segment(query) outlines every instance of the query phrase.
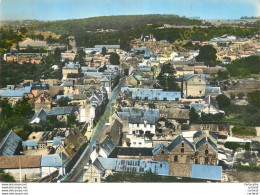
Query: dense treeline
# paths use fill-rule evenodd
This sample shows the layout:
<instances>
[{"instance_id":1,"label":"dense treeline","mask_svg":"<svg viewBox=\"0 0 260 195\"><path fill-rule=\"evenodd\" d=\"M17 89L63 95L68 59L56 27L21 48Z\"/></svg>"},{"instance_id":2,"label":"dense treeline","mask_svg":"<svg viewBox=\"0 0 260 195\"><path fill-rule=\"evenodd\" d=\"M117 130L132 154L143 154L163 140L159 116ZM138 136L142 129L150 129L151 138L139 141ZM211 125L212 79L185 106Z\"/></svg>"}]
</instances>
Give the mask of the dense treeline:
<instances>
[{"instance_id":1,"label":"dense treeline","mask_svg":"<svg viewBox=\"0 0 260 195\"><path fill-rule=\"evenodd\" d=\"M258 56L250 56L248 57L234 60L229 64L227 66L228 71L230 75L230 76L235 77L246 77L251 75L252 74L259 74L260 70L260 57Z\"/></svg>"},{"instance_id":2,"label":"dense treeline","mask_svg":"<svg viewBox=\"0 0 260 195\"><path fill-rule=\"evenodd\" d=\"M17 33L10 29L1 27L0 30L0 55L2 55L5 51L6 53L6 49L8 49L15 43L17 43L22 40L22 35Z\"/></svg>"},{"instance_id":3,"label":"dense treeline","mask_svg":"<svg viewBox=\"0 0 260 195\"><path fill-rule=\"evenodd\" d=\"M60 21L46 22L41 24L33 25L32 28L33 29L41 30L41 26L43 31L48 31L55 32L59 34L69 33L72 34L80 30L84 32L87 31L95 31L98 29L112 29L116 30L125 31L146 26L148 24L156 24L161 25L165 24L180 25L200 25L203 23L199 20L191 19L184 17L180 17L177 15L160 15L156 14L154 15L132 15L110 16L106 16L87 18L83 19L65 20Z\"/></svg>"},{"instance_id":4,"label":"dense treeline","mask_svg":"<svg viewBox=\"0 0 260 195\"><path fill-rule=\"evenodd\" d=\"M96 44L120 44L122 49L127 49L131 40L136 38L140 38L142 34L150 35L148 34L152 33L157 40L166 40L172 43L179 39L183 41L184 33L190 33L190 40L197 41L207 41L215 37L221 36L225 34L231 34L240 37L245 37L254 35L258 32L258 28L245 28L223 27L212 27L206 28L194 27L190 29L182 28L172 28L158 29L158 25L152 25L150 26L142 27L135 29L127 31L122 31L102 33L85 32L82 30L75 31L74 35L76 42L78 46L87 47L92 47Z\"/></svg>"},{"instance_id":5,"label":"dense treeline","mask_svg":"<svg viewBox=\"0 0 260 195\"><path fill-rule=\"evenodd\" d=\"M25 79L31 80L38 81L42 78L46 79L49 78L57 79L61 79L62 75L61 71L61 67L64 66L65 62L60 62L60 55L61 51L58 50L60 49L56 49L54 53L55 54L50 54L46 57L44 58L42 63L40 64L27 63L19 64L15 62L9 62L1 61L0 64L0 88L2 87L6 87L6 85L13 85L18 84L24 80ZM50 67L55 64L59 65L60 70L54 70Z\"/></svg>"}]
</instances>

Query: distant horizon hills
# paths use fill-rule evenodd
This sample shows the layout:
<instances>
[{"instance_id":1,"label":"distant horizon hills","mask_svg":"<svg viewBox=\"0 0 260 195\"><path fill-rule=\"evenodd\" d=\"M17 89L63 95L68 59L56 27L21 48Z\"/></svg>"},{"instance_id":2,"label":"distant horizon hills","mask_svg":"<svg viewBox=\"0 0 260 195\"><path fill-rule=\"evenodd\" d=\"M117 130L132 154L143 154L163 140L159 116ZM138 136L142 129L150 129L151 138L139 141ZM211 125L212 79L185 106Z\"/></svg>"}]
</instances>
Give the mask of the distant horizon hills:
<instances>
[{"instance_id":1,"label":"distant horizon hills","mask_svg":"<svg viewBox=\"0 0 260 195\"><path fill-rule=\"evenodd\" d=\"M76 20L93 19L105 17L118 17L123 16L121 17L134 16L175 16L180 18L184 18L198 20L222 20L226 21L231 20L235 21L236 20L243 20L252 19L252 20L256 19L260 19L260 16L241 16L241 17L236 19L232 18L228 19L229 18L218 18L212 19L202 18L199 16L195 16L191 17L181 16L174 14L136 14L132 15L105 15L82 18L75 18L65 19L51 20L47 20L29 19L24 19L20 20L18 19L8 20L4 20L0 19L0 22L20 22L24 21L31 22L29 21L36 22L52 22L63 21Z\"/></svg>"}]
</instances>

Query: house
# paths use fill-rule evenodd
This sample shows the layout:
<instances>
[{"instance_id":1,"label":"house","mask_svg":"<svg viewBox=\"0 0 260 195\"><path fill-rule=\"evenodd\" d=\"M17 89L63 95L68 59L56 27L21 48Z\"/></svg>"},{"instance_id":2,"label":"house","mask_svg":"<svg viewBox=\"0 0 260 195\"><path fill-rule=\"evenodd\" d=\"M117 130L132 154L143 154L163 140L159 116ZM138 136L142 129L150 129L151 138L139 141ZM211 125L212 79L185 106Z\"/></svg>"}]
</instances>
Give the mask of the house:
<instances>
[{"instance_id":1,"label":"house","mask_svg":"<svg viewBox=\"0 0 260 195\"><path fill-rule=\"evenodd\" d=\"M66 79L68 74L70 73L79 74L80 72L80 68L81 70L80 64L75 64L71 62L71 63L65 65L62 69L63 80L64 79Z\"/></svg>"},{"instance_id":2,"label":"house","mask_svg":"<svg viewBox=\"0 0 260 195\"><path fill-rule=\"evenodd\" d=\"M57 154L53 154L55 155L43 155L41 159L41 176L42 178L58 170L59 171L59 175L64 175L65 171L65 167L67 163L68 164L69 161L66 161L66 157L63 158ZM67 162L62 162L65 161Z\"/></svg>"},{"instance_id":3,"label":"house","mask_svg":"<svg viewBox=\"0 0 260 195\"><path fill-rule=\"evenodd\" d=\"M99 156L101 156L107 158L113 155L112 153L114 152L115 148L119 145L121 145L122 133L122 125L118 120L114 120L102 133L100 137L97 141L94 147L94 150L90 155L91 160L94 161Z\"/></svg>"},{"instance_id":4,"label":"house","mask_svg":"<svg viewBox=\"0 0 260 195\"><path fill-rule=\"evenodd\" d=\"M0 159L0 169L2 169L7 173L14 177L15 180L18 181L21 179L21 181L33 181L37 180L41 178L41 156L1 156Z\"/></svg>"},{"instance_id":5,"label":"house","mask_svg":"<svg viewBox=\"0 0 260 195\"><path fill-rule=\"evenodd\" d=\"M86 140L85 138L80 131L76 129L72 129L70 133L62 142L58 147L56 151L56 153L64 152L63 153L70 159L66 159L64 162L66 161L67 162L68 160L73 158L84 144L85 144Z\"/></svg>"},{"instance_id":6,"label":"house","mask_svg":"<svg viewBox=\"0 0 260 195\"><path fill-rule=\"evenodd\" d=\"M183 77L183 81L182 85L183 91L183 96L184 98L189 97L204 97L205 95L206 82L206 78L205 74L185 74Z\"/></svg>"},{"instance_id":7,"label":"house","mask_svg":"<svg viewBox=\"0 0 260 195\"><path fill-rule=\"evenodd\" d=\"M167 147L161 144L154 148L153 153L153 160L168 161L169 163L169 175L172 176L191 177L191 164L197 164L216 165L217 161L218 151L216 142L215 137L207 134L204 134L199 131L194 137L194 141L192 142L184 138L182 134L178 135ZM200 139L196 138L200 137Z\"/></svg>"},{"instance_id":8,"label":"house","mask_svg":"<svg viewBox=\"0 0 260 195\"><path fill-rule=\"evenodd\" d=\"M46 121L48 116L55 116L60 121L67 121L67 116L71 114L75 114L76 116L76 120L78 117L78 108L76 107L69 106L67 107L54 107L49 111L42 109L35 114L29 121L30 124L39 123L41 121L45 122Z\"/></svg>"},{"instance_id":9,"label":"house","mask_svg":"<svg viewBox=\"0 0 260 195\"><path fill-rule=\"evenodd\" d=\"M35 101L34 102L34 108L36 109L34 109L36 113L42 109L47 110L45 111L50 111L52 106L52 99L50 98L50 94L44 91L38 95L34 100L30 101L31 102Z\"/></svg>"},{"instance_id":10,"label":"house","mask_svg":"<svg viewBox=\"0 0 260 195\"><path fill-rule=\"evenodd\" d=\"M167 176L169 172L169 166L167 162L153 161L143 160L123 159L98 157L95 161L94 160L93 166L87 165L86 167L86 171L83 175L83 182L96 182L94 183L101 182L103 178L104 180L109 174L116 173L130 173L143 174L143 173L151 171L153 173L157 175Z\"/></svg>"},{"instance_id":11,"label":"house","mask_svg":"<svg viewBox=\"0 0 260 195\"><path fill-rule=\"evenodd\" d=\"M73 95L74 93L73 87L74 85L73 81L66 81L63 83L64 91L64 95Z\"/></svg>"},{"instance_id":12,"label":"house","mask_svg":"<svg viewBox=\"0 0 260 195\"><path fill-rule=\"evenodd\" d=\"M196 112L200 115L201 115L201 113L209 114L213 114L224 113L224 111L221 111L218 106L218 102L213 98L210 96L208 96L204 98L204 103L190 104L190 108L194 108Z\"/></svg>"},{"instance_id":13,"label":"house","mask_svg":"<svg viewBox=\"0 0 260 195\"><path fill-rule=\"evenodd\" d=\"M221 94L222 94L220 87L216 87L206 86L205 91L205 96L209 96L216 97Z\"/></svg>"},{"instance_id":14,"label":"house","mask_svg":"<svg viewBox=\"0 0 260 195\"><path fill-rule=\"evenodd\" d=\"M164 107L163 108L159 108L159 114L160 118L164 118L165 119L170 123L172 124L172 127L170 128L175 128L175 130L176 130L180 129L178 127L183 124L189 124L189 109L172 108Z\"/></svg>"},{"instance_id":15,"label":"house","mask_svg":"<svg viewBox=\"0 0 260 195\"><path fill-rule=\"evenodd\" d=\"M38 149L38 143L35 141L24 141L22 142L23 150L34 150Z\"/></svg>"},{"instance_id":16,"label":"house","mask_svg":"<svg viewBox=\"0 0 260 195\"><path fill-rule=\"evenodd\" d=\"M24 96L28 95L31 91L31 86L25 86L21 88L17 88L13 85L6 85L8 86L4 89L0 89L0 99L7 99L10 104L14 106L18 101L22 100Z\"/></svg>"},{"instance_id":17,"label":"house","mask_svg":"<svg viewBox=\"0 0 260 195\"><path fill-rule=\"evenodd\" d=\"M67 52L65 53L61 53L61 61L63 62L67 60L69 61L73 61L76 55L76 53L71 53Z\"/></svg>"},{"instance_id":18,"label":"house","mask_svg":"<svg viewBox=\"0 0 260 195\"><path fill-rule=\"evenodd\" d=\"M230 130L230 126L225 124L190 124L189 129L191 131L196 131L198 129L204 130L208 130L210 132L215 134L218 138L219 139L226 139L229 134Z\"/></svg>"},{"instance_id":19,"label":"house","mask_svg":"<svg viewBox=\"0 0 260 195\"><path fill-rule=\"evenodd\" d=\"M111 92L111 83L109 79L107 78L109 77L104 76L100 81L100 85L105 88L108 94Z\"/></svg>"},{"instance_id":20,"label":"house","mask_svg":"<svg viewBox=\"0 0 260 195\"><path fill-rule=\"evenodd\" d=\"M181 92L178 92L164 91L161 89L151 89L131 88L123 87L122 89L121 87L121 92L126 92L128 91L132 93L132 98L136 100L140 100L161 101L180 101L181 99Z\"/></svg>"},{"instance_id":21,"label":"house","mask_svg":"<svg viewBox=\"0 0 260 195\"><path fill-rule=\"evenodd\" d=\"M11 130L10 130L8 134L4 137L0 143L0 156L11 156L20 154L20 153L22 150L22 140L16 133Z\"/></svg>"}]
</instances>

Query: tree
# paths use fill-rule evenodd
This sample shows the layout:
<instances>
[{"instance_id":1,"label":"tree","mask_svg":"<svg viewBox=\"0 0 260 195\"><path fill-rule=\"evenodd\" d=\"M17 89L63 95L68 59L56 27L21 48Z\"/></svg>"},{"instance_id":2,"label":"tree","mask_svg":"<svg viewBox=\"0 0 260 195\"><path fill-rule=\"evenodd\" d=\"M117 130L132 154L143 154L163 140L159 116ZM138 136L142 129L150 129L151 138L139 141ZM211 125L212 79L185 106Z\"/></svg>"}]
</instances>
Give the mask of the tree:
<instances>
[{"instance_id":1,"label":"tree","mask_svg":"<svg viewBox=\"0 0 260 195\"><path fill-rule=\"evenodd\" d=\"M207 65L211 66L215 66L215 65L217 61L217 54L216 56L217 52L216 49L211 45L206 45L202 47L201 46L199 54L196 58L196 61L199 62L203 62Z\"/></svg>"},{"instance_id":2,"label":"tree","mask_svg":"<svg viewBox=\"0 0 260 195\"><path fill-rule=\"evenodd\" d=\"M217 79L224 80L224 79L228 79L229 78L229 74L228 71L223 71L219 70L217 74Z\"/></svg>"},{"instance_id":3,"label":"tree","mask_svg":"<svg viewBox=\"0 0 260 195\"><path fill-rule=\"evenodd\" d=\"M221 94L217 96L216 99L218 103L220 109L223 109L230 105L230 98L229 98L225 95L223 94Z\"/></svg>"},{"instance_id":4,"label":"tree","mask_svg":"<svg viewBox=\"0 0 260 195\"><path fill-rule=\"evenodd\" d=\"M160 73L157 78L159 81L160 86L162 87L164 91L179 91L180 89L178 85L175 81L175 78L173 74L175 73L175 71L171 64L164 64L162 68Z\"/></svg>"},{"instance_id":5,"label":"tree","mask_svg":"<svg viewBox=\"0 0 260 195\"><path fill-rule=\"evenodd\" d=\"M85 60L86 54L83 49L79 49L76 56L74 60L74 62L77 62L82 65L85 65Z\"/></svg>"},{"instance_id":6,"label":"tree","mask_svg":"<svg viewBox=\"0 0 260 195\"><path fill-rule=\"evenodd\" d=\"M28 102L26 99L24 99L18 102L17 103L15 106L15 107L14 111L16 116L30 117L34 112L32 107Z\"/></svg>"},{"instance_id":7,"label":"tree","mask_svg":"<svg viewBox=\"0 0 260 195\"><path fill-rule=\"evenodd\" d=\"M105 56L107 52L107 50L104 46L102 49L102 52L101 52L103 56Z\"/></svg>"},{"instance_id":8,"label":"tree","mask_svg":"<svg viewBox=\"0 0 260 195\"><path fill-rule=\"evenodd\" d=\"M120 63L120 56L116 53L112 53L110 56L110 63L114 65L119 65Z\"/></svg>"},{"instance_id":9,"label":"tree","mask_svg":"<svg viewBox=\"0 0 260 195\"><path fill-rule=\"evenodd\" d=\"M13 176L9 175L9 174L4 172L4 171L1 170L0 173L0 182L15 182L15 180Z\"/></svg>"},{"instance_id":10,"label":"tree","mask_svg":"<svg viewBox=\"0 0 260 195\"><path fill-rule=\"evenodd\" d=\"M73 126L78 122L76 122L76 118L75 114L71 114L67 116L67 124L72 127Z\"/></svg>"},{"instance_id":11,"label":"tree","mask_svg":"<svg viewBox=\"0 0 260 195\"><path fill-rule=\"evenodd\" d=\"M67 106L68 106L68 104L71 100L67 97L61 97L58 101L57 99L57 103L60 107Z\"/></svg>"},{"instance_id":12,"label":"tree","mask_svg":"<svg viewBox=\"0 0 260 195\"><path fill-rule=\"evenodd\" d=\"M196 123L199 119L200 118L198 113L196 112L194 108L191 108L190 113L189 111L189 115L190 123Z\"/></svg>"}]
</instances>

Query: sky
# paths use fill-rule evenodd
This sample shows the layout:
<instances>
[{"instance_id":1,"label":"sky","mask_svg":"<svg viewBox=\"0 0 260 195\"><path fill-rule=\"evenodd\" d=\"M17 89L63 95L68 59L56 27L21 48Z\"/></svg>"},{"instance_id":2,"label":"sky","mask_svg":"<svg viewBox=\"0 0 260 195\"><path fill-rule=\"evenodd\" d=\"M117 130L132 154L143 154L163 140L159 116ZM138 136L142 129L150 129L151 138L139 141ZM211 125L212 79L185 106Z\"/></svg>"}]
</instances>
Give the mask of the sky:
<instances>
[{"instance_id":1,"label":"sky","mask_svg":"<svg viewBox=\"0 0 260 195\"><path fill-rule=\"evenodd\" d=\"M22 20L26 19L49 20L59 20L68 19L85 18L97 16L122 15L151 14L175 14L188 17L196 17L198 16L202 19L238 19L242 16L260 16L260 0L0 0L0 20Z\"/></svg>"}]
</instances>

